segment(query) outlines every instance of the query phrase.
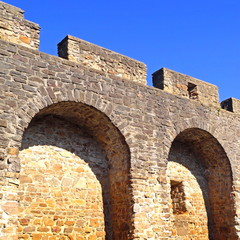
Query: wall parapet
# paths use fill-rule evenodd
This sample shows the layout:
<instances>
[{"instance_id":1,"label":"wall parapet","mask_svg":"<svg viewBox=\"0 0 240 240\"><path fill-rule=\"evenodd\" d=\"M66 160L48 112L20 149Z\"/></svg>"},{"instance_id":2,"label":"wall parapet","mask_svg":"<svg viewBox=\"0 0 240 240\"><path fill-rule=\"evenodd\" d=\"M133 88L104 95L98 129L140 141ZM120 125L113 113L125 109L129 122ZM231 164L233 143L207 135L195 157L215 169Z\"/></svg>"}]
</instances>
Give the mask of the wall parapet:
<instances>
[{"instance_id":1,"label":"wall parapet","mask_svg":"<svg viewBox=\"0 0 240 240\"><path fill-rule=\"evenodd\" d=\"M10 42L25 46L33 49L37 49L38 51L39 45L39 38L40 28L38 24L29 21L24 19L24 11L21 9L5 3L0 1L0 39Z\"/></svg>"},{"instance_id":2,"label":"wall parapet","mask_svg":"<svg viewBox=\"0 0 240 240\"><path fill-rule=\"evenodd\" d=\"M161 89L169 93L201 102L205 105L219 106L219 100L218 87L216 86L200 80L172 70L166 68L162 68L152 74L153 78L153 86L157 88Z\"/></svg>"},{"instance_id":3,"label":"wall parapet","mask_svg":"<svg viewBox=\"0 0 240 240\"><path fill-rule=\"evenodd\" d=\"M74 238L102 240L107 239L180 239L185 236L194 240L203 239L240 239L240 174L239 160L240 150L240 114L221 110L218 101L217 87L194 78L166 69L162 69L153 74L155 88L143 85L139 80L144 75L145 65L139 62L89 43L78 46L85 41L68 36L66 42L62 42L62 57L53 56L9 41L0 40L0 200L0 239L9 240L17 239ZM87 62L72 61L69 49L78 57L85 53ZM110 72L114 66L121 68L128 77L117 75L122 72ZM240 105L240 100L230 102L235 112ZM135 64L140 71L138 75L134 72ZM17 10L16 15L23 16L23 11ZM96 69L91 64L101 64ZM96 55L101 59L94 63Z\"/></svg>"},{"instance_id":4,"label":"wall parapet","mask_svg":"<svg viewBox=\"0 0 240 240\"><path fill-rule=\"evenodd\" d=\"M234 113L240 113L240 100L233 98L229 98L221 102L221 107L226 110L229 111L233 112Z\"/></svg>"},{"instance_id":5,"label":"wall parapet","mask_svg":"<svg viewBox=\"0 0 240 240\"><path fill-rule=\"evenodd\" d=\"M96 45L88 42L69 35L67 35L58 45L58 56L76 62L85 66L91 68L129 80L143 84L146 84L146 65L141 62L120 54Z\"/></svg>"}]
</instances>

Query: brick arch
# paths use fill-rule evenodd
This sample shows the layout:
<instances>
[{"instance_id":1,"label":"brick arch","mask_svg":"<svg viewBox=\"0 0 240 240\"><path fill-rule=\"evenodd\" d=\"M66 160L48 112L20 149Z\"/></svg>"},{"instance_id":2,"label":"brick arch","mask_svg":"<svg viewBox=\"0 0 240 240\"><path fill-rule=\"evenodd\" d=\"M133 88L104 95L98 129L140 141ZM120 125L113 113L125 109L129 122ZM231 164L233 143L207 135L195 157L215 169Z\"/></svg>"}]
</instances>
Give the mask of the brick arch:
<instances>
[{"instance_id":1,"label":"brick arch","mask_svg":"<svg viewBox=\"0 0 240 240\"><path fill-rule=\"evenodd\" d=\"M179 133L173 141L169 152L168 161L168 168L169 188L171 193L173 213L176 212L172 217L175 233L179 234L183 233L192 237L191 239L199 239L202 237L209 237L209 239L237 239L234 218L236 213L233 198L233 188L232 171L229 159L225 151L219 142L212 134L205 130L198 128L187 128ZM195 230L192 229L192 224L195 225Z\"/></svg>"},{"instance_id":2,"label":"brick arch","mask_svg":"<svg viewBox=\"0 0 240 240\"><path fill-rule=\"evenodd\" d=\"M217 121L209 122L211 121L206 121L205 118L193 118L188 121L184 119L181 122L181 124L177 123L176 123L171 135L170 140L173 141L176 137L178 135L182 132L187 129L198 128L210 133L210 134L214 136L217 134L218 124L217 126Z\"/></svg>"},{"instance_id":3,"label":"brick arch","mask_svg":"<svg viewBox=\"0 0 240 240\"><path fill-rule=\"evenodd\" d=\"M211 120L213 121L206 120L206 118L192 118L192 119L188 121L184 119L181 121L174 124L174 128L172 128L168 135L169 137L169 141L167 145L167 152L171 145L172 143L176 137L177 136L185 130L188 129L200 129L206 132L207 132L215 138L216 138L219 143L224 149L229 159L229 163L233 174L234 176L234 172L232 168L231 159L232 161L230 154L231 150L222 137L224 134L225 129L220 128L219 125L220 123L215 119Z\"/></svg>"},{"instance_id":4,"label":"brick arch","mask_svg":"<svg viewBox=\"0 0 240 240\"><path fill-rule=\"evenodd\" d=\"M73 102L85 104L93 107L97 110L108 116L114 125L118 126L120 123L114 119L111 115L113 108L113 104L107 100L102 99L96 94L92 92L88 92L77 89L71 90L64 88L61 89L61 94L54 92L54 87L40 87L39 92L35 95L30 98L25 102L23 101L21 108L16 109L16 114L19 118L15 122L13 118L13 123L19 131L18 136L20 137L26 127L27 127L34 116L44 109L52 105L57 103L68 102ZM9 143L9 146L19 146L19 143ZM11 129L8 131L11 132Z\"/></svg>"},{"instance_id":5,"label":"brick arch","mask_svg":"<svg viewBox=\"0 0 240 240\"><path fill-rule=\"evenodd\" d=\"M128 238L131 225L131 214L130 210L131 194L129 190L129 185L130 155L129 148L124 137L118 129L104 113L96 109L96 108L83 103L77 102L66 101L51 104L38 112L35 115L32 119L27 129L38 124L40 122L48 118L55 118L60 120L58 121L65 121L80 128L90 136L92 136L103 150L107 160L107 165L109 180L109 199L103 199L103 201L108 202L105 204L110 204L108 222L105 222L105 228L107 232L107 239L126 239ZM103 107L109 114L111 112L111 108L107 105ZM33 115L33 111L38 109L35 107L30 110L28 115ZM93 172L95 167L90 164L89 165ZM28 147L33 147L35 143L28 145ZM38 106L42 106L41 101ZM99 103L98 101L98 106L103 106ZM26 112L28 112L28 108L25 108ZM71 149L67 149L71 154ZM103 183L99 181L101 185ZM100 237L96 239L101 239Z\"/></svg>"}]
</instances>

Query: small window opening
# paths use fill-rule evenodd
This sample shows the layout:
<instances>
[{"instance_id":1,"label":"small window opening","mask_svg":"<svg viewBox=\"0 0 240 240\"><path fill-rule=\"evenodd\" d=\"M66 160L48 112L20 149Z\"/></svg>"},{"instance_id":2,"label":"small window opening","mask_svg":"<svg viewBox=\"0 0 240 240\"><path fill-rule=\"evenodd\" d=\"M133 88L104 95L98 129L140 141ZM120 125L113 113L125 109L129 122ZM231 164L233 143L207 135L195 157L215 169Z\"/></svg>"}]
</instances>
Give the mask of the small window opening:
<instances>
[{"instance_id":1,"label":"small window opening","mask_svg":"<svg viewBox=\"0 0 240 240\"><path fill-rule=\"evenodd\" d=\"M188 83L188 94L190 99L198 99L197 85L190 83Z\"/></svg>"},{"instance_id":2,"label":"small window opening","mask_svg":"<svg viewBox=\"0 0 240 240\"><path fill-rule=\"evenodd\" d=\"M173 213L176 214L181 214L187 211L185 201L185 195L184 191L183 184L182 182L172 181L170 182L171 186L171 196L173 209Z\"/></svg>"}]
</instances>

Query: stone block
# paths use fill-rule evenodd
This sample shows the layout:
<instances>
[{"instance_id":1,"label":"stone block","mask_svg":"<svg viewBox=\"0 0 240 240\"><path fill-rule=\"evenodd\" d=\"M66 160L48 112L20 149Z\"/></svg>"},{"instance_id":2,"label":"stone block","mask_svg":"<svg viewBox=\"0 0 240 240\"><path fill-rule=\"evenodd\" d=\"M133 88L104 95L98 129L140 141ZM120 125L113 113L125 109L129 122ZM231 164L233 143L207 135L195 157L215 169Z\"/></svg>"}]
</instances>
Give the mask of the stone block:
<instances>
[{"instance_id":1,"label":"stone block","mask_svg":"<svg viewBox=\"0 0 240 240\"><path fill-rule=\"evenodd\" d=\"M2 207L3 211L8 214L11 215L17 215L18 213L18 203L16 202L7 202L3 204Z\"/></svg>"},{"instance_id":2,"label":"stone block","mask_svg":"<svg viewBox=\"0 0 240 240\"><path fill-rule=\"evenodd\" d=\"M10 155L18 155L19 151L19 149L17 148L8 148L7 153Z\"/></svg>"}]
</instances>

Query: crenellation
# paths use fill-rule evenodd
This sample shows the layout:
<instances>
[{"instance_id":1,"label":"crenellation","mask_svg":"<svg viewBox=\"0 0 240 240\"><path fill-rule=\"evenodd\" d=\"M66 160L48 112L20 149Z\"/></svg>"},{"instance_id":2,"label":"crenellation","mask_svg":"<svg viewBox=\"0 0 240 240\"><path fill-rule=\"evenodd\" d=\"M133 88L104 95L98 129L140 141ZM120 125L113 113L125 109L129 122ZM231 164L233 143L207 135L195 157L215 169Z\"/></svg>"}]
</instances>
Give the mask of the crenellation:
<instances>
[{"instance_id":1,"label":"crenellation","mask_svg":"<svg viewBox=\"0 0 240 240\"><path fill-rule=\"evenodd\" d=\"M5 17L4 18L8 19L9 16L9 19L11 14L13 18L14 17L22 18L22 20L24 16L24 12L23 10L19 8L3 2L1 1L0 0L0 5L1 15Z\"/></svg>"},{"instance_id":2,"label":"crenellation","mask_svg":"<svg viewBox=\"0 0 240 240\"><path fill-rule=\"evenodd\" d=\"M0 2L0 39L21 45L29 47L29 48L38 49L39 45L39 37L40 29L39 25L24 19L24 11L19 8L12 6L1 1Z\"/></svg>"},{"instance_id":3,"label":"crenellation","mask_svg":"<svg viewBox=\"0 0 240 240\"><path fill-rule=\"evenodd\" d=\"M145 86L146 65L122 55L68 35L59 45L59 57L48 55L8 37L5 31L6 39L0 39L0 210L0 240L22 239L27 240L160 240L206 240L210 239L235 240L240 239L240 173L239 169L240 141L240 100L232 98L219 103L217 87L194 78L165 68L159 70L153 74L153 87ZM0 11L12 18L15 10L15 20L21 22L23 18L23 10L0 2Z\"/></svg>"},{"instance_id":4,"label":"crenellation","mask_svg":"<svg viewBox=\"0 0 240 240\"><path fill-rule=\"evenodd\" d=\"M153 78L153 86L157 88L161 89L172 94L198 101L206 105L215 106L219 106L219 97L218 90L217 86L208 83L186 75L174 71L166 68L162 68L152 74Z\"/></svg>"},{"instance_id":5,"label":"crenellation","mask_svg":"<svg viewBox=\"0 0 240 240\"><path fill-rule=\"evenodd\" d=\"M143 63L120 54L85 41L72 36L68 35L58 44L58 55L61 57L80 64L84 66L98 70L115 76L120 78L129 80L140 83L146 85L146 65Z\"/></svg>"},{"instance_id":6,"label":"crenellation","mask_svg":"<svg viewBox=\"0 0 240 240\"><path fill-rule=\"evenodd\" d=\"M230 98L228 99L227 99L221 102L221 107L226 110L234 113L238 113L239 115L240 111L240 100L234 98Z\"/></svg>"}]
</instances>

